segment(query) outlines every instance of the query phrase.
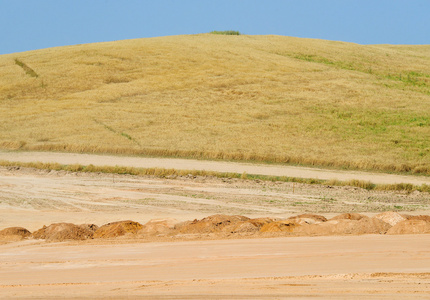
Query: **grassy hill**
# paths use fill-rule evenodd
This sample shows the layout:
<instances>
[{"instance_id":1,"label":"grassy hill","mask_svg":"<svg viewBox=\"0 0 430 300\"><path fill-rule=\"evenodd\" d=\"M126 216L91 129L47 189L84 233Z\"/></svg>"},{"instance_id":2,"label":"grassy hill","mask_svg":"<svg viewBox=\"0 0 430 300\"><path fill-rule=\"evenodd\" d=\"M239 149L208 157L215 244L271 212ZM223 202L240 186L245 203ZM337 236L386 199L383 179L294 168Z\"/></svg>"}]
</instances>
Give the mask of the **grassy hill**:
<instances>
[{"instance_id":1,"label":"grassy hill","mask_svg":"<svg viewBox=\"0 0 430 300\"><path fill-rule=\"evenodd\" d=\"M301 164L430 174L430 46L359 45L350 43L277 36L234 36L203 34L130 40L52 48L0 56L0 149L54 150L152 155L282 162Z\"/></svg>"}]
</instances>

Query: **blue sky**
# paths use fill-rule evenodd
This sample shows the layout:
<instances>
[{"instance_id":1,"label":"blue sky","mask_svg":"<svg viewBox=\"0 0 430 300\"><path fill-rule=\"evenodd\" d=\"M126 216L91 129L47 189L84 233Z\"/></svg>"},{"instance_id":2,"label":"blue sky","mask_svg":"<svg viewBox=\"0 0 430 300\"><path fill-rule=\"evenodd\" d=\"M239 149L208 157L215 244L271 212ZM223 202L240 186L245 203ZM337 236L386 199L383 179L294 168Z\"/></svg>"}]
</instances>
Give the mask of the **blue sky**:
<instances>
[{"instance_id":1,"label":"blue sky","mask_svg":"<svg viewBox=\"0 0 430 300\"><path fill-rule=\"evenodd\" d=\"M217 30L237 30L246 34L271 34L344 41L365 44L430 44L430 0L256 0L214 0L210 1L200 0L65 0L0 0L0 54L10 53L59 46L136 38L201 33Z\"/></svg>"}]
</instances>

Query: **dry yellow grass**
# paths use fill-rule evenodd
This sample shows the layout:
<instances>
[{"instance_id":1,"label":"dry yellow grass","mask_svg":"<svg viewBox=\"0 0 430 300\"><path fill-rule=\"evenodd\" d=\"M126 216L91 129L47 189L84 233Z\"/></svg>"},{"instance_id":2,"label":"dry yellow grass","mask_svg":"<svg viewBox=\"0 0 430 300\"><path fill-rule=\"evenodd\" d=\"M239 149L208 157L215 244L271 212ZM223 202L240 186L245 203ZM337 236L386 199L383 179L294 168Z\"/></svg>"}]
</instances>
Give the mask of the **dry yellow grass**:
<instances>
[{"instance_id":1,"label":"dry yellow grass","mask_svg":"<svg viewBox=\"0 0 430 300\"><path fill-rule=\"evenodd\" d=\"M4 149L27 149L122 153L134 154L267 161L380 170L409 171L430 175L430 46L360 45L349 43L275 36L232 36L203 34L131 40L53 48L0 56L0 147Z\"/></svg>"}]
</instances>

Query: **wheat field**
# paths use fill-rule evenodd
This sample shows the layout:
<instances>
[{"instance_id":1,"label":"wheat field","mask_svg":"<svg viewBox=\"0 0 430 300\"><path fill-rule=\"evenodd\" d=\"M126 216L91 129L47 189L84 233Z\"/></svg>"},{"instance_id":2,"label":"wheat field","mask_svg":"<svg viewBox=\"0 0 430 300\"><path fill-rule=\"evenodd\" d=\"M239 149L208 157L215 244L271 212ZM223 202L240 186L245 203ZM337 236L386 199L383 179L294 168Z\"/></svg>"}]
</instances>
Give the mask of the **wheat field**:
<instances>
[{"instance_id":1,"label":"wheat field","mask_svg":"<svg viewBox=\"0 0 430 300\"><path fill-rule=\"evenodd\" d=\"M51 48L0 56L0 149L9 149L109 153L273 162L331 167L419 173L430 175L430 46L361 45L349 43L278 36L264 36L200 34L129 40Z\"/></svg>"}]
</instances>

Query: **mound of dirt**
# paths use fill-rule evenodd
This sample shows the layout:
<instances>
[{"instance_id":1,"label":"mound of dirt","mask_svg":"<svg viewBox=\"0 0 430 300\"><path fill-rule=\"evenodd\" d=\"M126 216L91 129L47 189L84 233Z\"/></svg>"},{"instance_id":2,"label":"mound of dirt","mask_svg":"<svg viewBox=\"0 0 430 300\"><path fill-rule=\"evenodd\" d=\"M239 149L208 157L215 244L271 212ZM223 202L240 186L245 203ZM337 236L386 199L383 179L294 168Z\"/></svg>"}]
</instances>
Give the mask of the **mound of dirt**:
<instances>
[{"instance_id":1,"label":"mound of dirt","mask_svg":"<svg viewBox=\"0 0 430 300\"><path fill-rule=\"evenodd\" d=\"M364 217L358 221L359 225L353 234L384 234L391 228L390 224L378 218L372 218Z\"/></svg>"},{"instance_id":2,"label":"mound of dirt","mask_svg":"<svg viewBox=\"0 0 430 300\"><path fill-rule=\"evenodd\" d=\"M275 221L277 221L277 219L266 217L262 218L256 218L248 220L248 222L257 227L260 228L266 224L271 223Z\"/></svg>"},{"instance_id":3,"label":"mound of dirt","mask_svg":"<svg viewBox=\"0 0 430 300\"><path fill-rule=\"evenodd\" d=\"M315 223L326 222L327 220L327 218L321 215L311 214L306 213L308 214L303 214L295 216L290 217L289 219L310 219L314 221L314 222L311 223Z\"/></svg>"},{"instance_id":4,"label":"mound of dirt","mask_svg":"<svg viewBox=\"0 0 430 300\"><path fill-rule=\"evenodd\" d=\"M293 233L298 235L305 236L314 236L337 235L351 235L374 234L383 234L389 230L391 226L387 223L380 220L381 219L364 217L359 220L344 219L330 220L326 222L315 224L308 225L304 225L300 227L294 228Z\"/></svg>"},{"instance_id":5,"label":"mound of dirt","mask_svg":"<svg viewBox=\"0 0 430 300\"><path fill-rule=\"evenodd\" d=\"M109 223L104 225L97 229L94 233L94 238L112 238L122 236L128 234L135 234L144 227L143 226L143 225L137 222L136 222L128 220L126 221L121 221Z\"/></svg>"},{"instance_id":6,"label":"mound of dirt","mask_svg":"<svg viewBox=\"0 0 430 300\"><path fill-rule=\"evenodd\" d=\"M344 219L351 220L356 220L356 221L360 220L365 217L365 216L358 213L346 213L339 215L332 218L330 219L332 220L340 220Z\"/></svg>"},{"instance_id":7,"label":"mound of dirt","mask_svg":"<svg viewBox=\"0 0 430 300\"><path fill-rule=\"evenodd\" d=\"M220 230L225 233L238 234L250 234L257 233L260 229L261 228L257 226L248 221L236 223L234 223L226 226Z\"/></svg>"},{"instance_id":8,"label":"mound of dirt","mask_svg":"<svg viewBox=\"0 0 430 300\"><path fill-rule=\"evenodd\" d=\"M384 212L379 214L374 217L378 219L379 219L393 226L402 221L406 220L403 216L398 213L390 211L386 212Z\"/></svg>"},{"instance_id":9,"label":"mound of dirt","mask_svg":"<svg viewBox=\"0 0 430 300\"><path fill-rule=\"evenodd\" d=\"M300 222L299 224L295 219L288 219L286 220L276 221L263 225L260 230L260 233L267 233L282 232L286 232L290 233L294 231L296 228L301 226Z\"/></svg>"},{"instance_id":10,"label":"mound of dirt","mask_svg":"<svg viewBox=\"0 0 430 300\"><path fill-rule=\"evenodd\" d=\"M245 235L249 235L258 233L262 227L266 225L276 221L275 219L266 217L267 218L258 218L250 219L246 221L242 221L234 223L233 223L222 228L222 232L234 234Z\"/></svg>"},{"instance_id":11,"label":"mound of dirt","mask_svg":"<svg viewBox=\"0 0 430 300\"><path fill-rule=\"evenodd\" d=\"M357 226L358 221L349 220L345 219L341 219L339 220L330 220L325 222L314 224L309 224L295 228L294 233L295 235L306 236L315 236L336 235L340 235L351 234Z\"/></svg>"},{"instance_id":12,"label":"mound of dirt","mask_svg":"<svg viewBox=\"0 0 430 300\"><path fill-rule=\"evenodd\" d=\"M250 220L250 218L243 216L235 215L231 216L227 215L214 215L207 217L200 220L189 221L178 224L175 226L175 230L179 231L181 233L186 234L209 233L213 233L223 231L224 227L229 226Z\"/></svg>"},{"instance_id":13,"label":"mound of dirt","mask_svg":"<svg viewBox=\"0 0 430 300\"><path fill-rule=\"evenodd\" d=\"M83 240L93 238L94 232L84 227L69 223L55 223L48 226L45 226L37 231L33 232L32 237L36 239L45 239L49 241L79 240Z\"/></svg>"},{"instance_id":14,"label":"mound of dirt","mask_svg":"<svg viewBox=\"0 0 430 300\"><path fill-rule=\"evenodd\" d=\"M90 231L94 232L100 227L94 224L82 224L78 226L84 229L90 230Z\"/></svg>"},{"instance_id":15,"label":"mound of dirt","mask_svg":"<svg viewBox=\"0 0 430 300\"><path fill-rule=\"evenodd\" d=\"M294 217L292 218L287 219L294 222L295 222L300 225L318 224L322 222L316 220L312 218L304 218Z\"/></svg>"},{"instance_id":16,"label":"mound of dirt","mask_svg":"<svg viewBox=\"0 0 430 300\"><path fill-rule=\"evenodd\" d=\"M247 217L238 215L212 215L200 220L188 221L180 223L173 218L151 220L144 225L130 220L109 223L99 227L93 224L87 224L77 225L69 223L57 223L45 226L31 234L27 229L19 227L10 227L0 231L0 238L1 242L18 241L27 237L32 237L36 239L45 239L49 241L80 240L95 238L114 238L126 235L139 235L146 238L174 237L181 238L195 238L214 237L219 238L235 236L316 236L339 235L388 234L421 234L430 233L430 216L426 215L413 216L409 215L401 215L395 212L384 212L371 218L357 213L347 213L336 216L328 221L324 216L311 214L302 214L282 220L267 217L251 219Z\"/></svg>"},{"instance_id":17,"label":"mound of dirt","mask_svg":"<svg viewBox=\"0 0 430 300\"><path fill-rule=\"evenodd\" d=\"M430 233L430 222L424 221L426 220L414 219L410 219L408 220L402 221L398 223L388 230L387 234L421 234Z\"/></svg>"},{"instance_id":18,"label":"mound of dirt","mask_svg":"<svg viewBox=\"0 0 430 300\"><path fill-rule=\"evenodd\" d=\"M10 227L4 229L0 231L0 239L10 241L16 241L21 240L30 236L31 236L31 232L26 229L22 227Z\"/></svg>"},{"instance_id":19,"label":"mound of dirt","mask_svg":"<svg viewBox=\"0 0 430 300\"><path fill-rule=\"evenodd\" d=\"M175 225L178 224L178 220L171 218L167 218L169 219L157 219L151 220L145 224L143 226L138 232L138 234L147 235L166 234L170 232L174 229Z\"/></svg>"},{"instance_id":20,"label":"mound of dirt","mask_svg":"<svg viewBox=\"0 0 430 300\"><path fill-rule=\"evenodd\" d=\"M404 217L408 220L422 220L428 222L430 222L430 216L428 215L420 215L416 216L406 215L401 215Z\"/></svg>"}]
</instances>

